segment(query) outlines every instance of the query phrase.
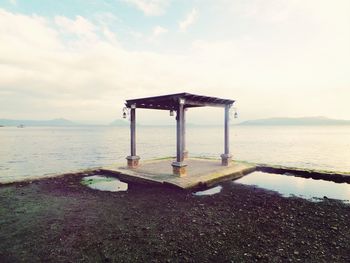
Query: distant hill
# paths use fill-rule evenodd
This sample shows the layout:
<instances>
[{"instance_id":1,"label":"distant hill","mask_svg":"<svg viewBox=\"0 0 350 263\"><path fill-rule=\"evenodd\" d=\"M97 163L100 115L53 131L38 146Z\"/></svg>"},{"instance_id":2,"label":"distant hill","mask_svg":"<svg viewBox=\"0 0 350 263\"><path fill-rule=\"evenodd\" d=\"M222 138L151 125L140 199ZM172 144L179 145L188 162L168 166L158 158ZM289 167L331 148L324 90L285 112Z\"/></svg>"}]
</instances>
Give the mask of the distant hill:
<instances>
[{"instance_id":1,"label":"distant hill","mask_svg":"<svg viewBox=\"0 0 350 263\"><path fill-rule=\"evenodd\" d=\"M45 120L20 120L4 119L0 119L0 126L17 126L21 125L28 126L75 126L80 125L71 121L61 118L57 118L59 119Z\"/></svg>"},{"instance_id":2,"label":"distant hill","mask_svg":"<svg viewBox=\"0 0 350 263\"><path fill-rule=\"evenodd\" d=\"M109 124L111 125L109 126L129 126L129 122L126 120L117 119L115 120Z\"/></svg>"},{"instance_id":3,"label":"distant hill","mask_svg":"<svg viewBox=\"0 0 350 263\"><path fill-rule=\"evenodd\" d=\"M246 121L239 124L240 125L350 125L350 120L340 120L332 119L325 117L304 117L302 118L274 118L262 119Z\"/></svg>"}]
</instances>

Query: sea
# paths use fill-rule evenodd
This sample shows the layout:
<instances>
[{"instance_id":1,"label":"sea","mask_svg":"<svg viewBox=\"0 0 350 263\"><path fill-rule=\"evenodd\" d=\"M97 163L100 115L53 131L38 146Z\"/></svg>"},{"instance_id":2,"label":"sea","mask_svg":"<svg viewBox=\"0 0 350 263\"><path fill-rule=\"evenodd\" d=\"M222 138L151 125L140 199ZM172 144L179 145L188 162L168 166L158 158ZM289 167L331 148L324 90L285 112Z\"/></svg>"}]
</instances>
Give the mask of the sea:
<instances>
[{"instance_id":1,"label":"sea","mask_svg":"<svg viewBox=\"0 0 350 263\"><path fill-rule=\"evenodd\" d=\"M130 146L129 127L95 126L86 126L82 127L0 127L0 182L16 181L26 179L50 176L56 174L80 171L84 169L105 166L117 163L126 163L125 157L129 154ZM350 126L247 126L237 125L230 128L230 148L234 159L249 162L322 170L344 172L350 172ZM144 160L163 157L175 156L176 148L176 131L175 126L139 126L137 130L137 154ZM224 131L222 126L188 126L186 136L186 148L192 157L213 157L219 158L224 148Z\"/></svg>"}]
</instances>

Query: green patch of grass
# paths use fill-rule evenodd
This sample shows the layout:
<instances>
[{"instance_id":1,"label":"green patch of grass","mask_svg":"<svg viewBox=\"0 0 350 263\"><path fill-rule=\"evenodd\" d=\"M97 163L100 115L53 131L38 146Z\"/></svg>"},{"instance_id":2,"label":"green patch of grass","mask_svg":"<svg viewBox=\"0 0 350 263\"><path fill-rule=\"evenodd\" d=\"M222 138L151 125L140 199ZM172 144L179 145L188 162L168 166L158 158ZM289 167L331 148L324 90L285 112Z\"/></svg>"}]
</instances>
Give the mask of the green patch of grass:
<instances>
[{"instance_id":1,"label":"green patch of grass","mask_svg":"<svg viewBox=\"0 0 350 263\"><path fill-rule=\"evenodd\" d=\"M102 177L100 178L83 178L81 182L84 185L89 185L99 183L106 182L110 182L115 180L117 179L112 178Z\"/></svg>"}]
</instances>

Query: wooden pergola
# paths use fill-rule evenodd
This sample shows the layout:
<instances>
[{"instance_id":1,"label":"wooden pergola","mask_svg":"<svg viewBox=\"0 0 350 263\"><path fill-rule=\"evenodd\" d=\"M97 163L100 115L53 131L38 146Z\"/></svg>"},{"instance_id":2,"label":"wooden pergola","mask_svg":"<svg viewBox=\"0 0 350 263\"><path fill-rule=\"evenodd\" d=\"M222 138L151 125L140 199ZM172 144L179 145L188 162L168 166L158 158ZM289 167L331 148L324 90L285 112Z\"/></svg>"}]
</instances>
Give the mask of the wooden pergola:
<instances>
[{"instance_id":1,"label":"wooden pergola","mask_svg":"<svg viewBox=\"0 0 350 263\"><path fill-rule=\"evenodd\" d=\"M140 157L136 155L136 108L145 109L168 110L172 112L176 112L176 124L177 130L176 135L176 160L172 164L174 176L175 175L181 176L186 175L186 165L183 159L187 158L187 154L185 142L185 113L187 109L191 108L208 106L215 107L220 107L224 108L224 153L221 155L222 165L228 166L232 157L229 148L229 111L235 100L223 99L214 97L204 96L187 93L178 93L167 95L143 98L126 100L125 106L130 110L131 149L130 155L127 158L127 163L129 168L136 168L139 164Z\"/></svg>"}]
</instances>

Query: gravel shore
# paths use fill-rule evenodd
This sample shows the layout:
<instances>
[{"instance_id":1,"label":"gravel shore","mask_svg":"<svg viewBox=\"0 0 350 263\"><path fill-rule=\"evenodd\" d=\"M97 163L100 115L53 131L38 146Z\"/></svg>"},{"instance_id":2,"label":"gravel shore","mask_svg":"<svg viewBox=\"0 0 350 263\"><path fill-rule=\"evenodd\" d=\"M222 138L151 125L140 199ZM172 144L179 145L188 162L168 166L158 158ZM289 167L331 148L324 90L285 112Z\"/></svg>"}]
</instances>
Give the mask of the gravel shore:
<instances>
[{"instance_id":1,"label":"gravel shore","mask_svg":"<svg viewBox=\"0 0 350 263\"><path fill-rule=\"evenodd\" d=\"M221 193L210 196L194 196L192 193L175 189L142 185L129 185L128 192L104 192L90 189L80 183L82 175L69 175L59 178L44 179L30 183L19 183L0 186L0 262L350 262L350 205L326 198L321 202L312 202L299 198L285 198L276 193L230 182L224 183Z\"/></svg>"}]
</instances>

